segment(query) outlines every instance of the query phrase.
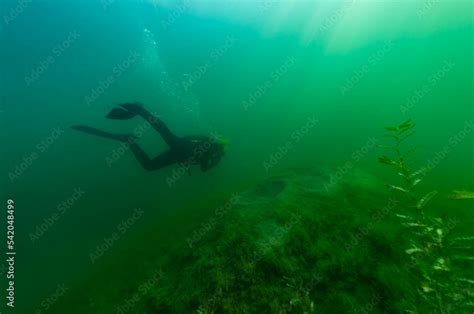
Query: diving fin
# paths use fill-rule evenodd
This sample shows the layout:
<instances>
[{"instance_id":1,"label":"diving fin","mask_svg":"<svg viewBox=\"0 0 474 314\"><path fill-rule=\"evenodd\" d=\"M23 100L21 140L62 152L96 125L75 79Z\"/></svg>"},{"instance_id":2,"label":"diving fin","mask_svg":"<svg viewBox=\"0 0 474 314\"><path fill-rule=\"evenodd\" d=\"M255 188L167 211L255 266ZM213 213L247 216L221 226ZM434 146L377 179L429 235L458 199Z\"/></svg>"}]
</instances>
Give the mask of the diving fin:
<instances>
[{"instance_id":1,"label":"diving fin","mask_svg":"<svg viewBox=\"0 0 474 314\"><path fill-rule=\"evenodd\" d=\"M71 128L78 131L83 132L88 134L119 141L130 143L139 138L136 135L132 134L115 134L103 131L92 127L81 125L72 125Z\"/></svg>"},{"instance_id":2,"label":"diving fin","mask_svg":"<svg viewBox=\"0 0 474 314\"><path fill-rule=\"evenodd\" d=\"M106 118L110 119L121 120L125 120L130 119L136 116L136 113L128 111L128 110L120 108L113 108L106 117Z\"/></svg>"}]
</instances>

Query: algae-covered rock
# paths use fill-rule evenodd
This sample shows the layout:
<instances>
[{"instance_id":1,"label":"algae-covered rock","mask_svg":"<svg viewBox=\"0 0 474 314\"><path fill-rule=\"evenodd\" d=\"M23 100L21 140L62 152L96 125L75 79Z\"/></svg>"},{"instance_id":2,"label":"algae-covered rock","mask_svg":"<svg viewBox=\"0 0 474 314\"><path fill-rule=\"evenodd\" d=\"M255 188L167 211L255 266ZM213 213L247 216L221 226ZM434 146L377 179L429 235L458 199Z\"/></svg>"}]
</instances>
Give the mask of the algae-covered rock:
<instances>
[{"instance_id":1,"label":"algae-covered rock","mask_svg":"<svg viewBox=\"0 0 474 314\"><path fill-rule=\"evenodd\" d=\"M214 213L204 221L214 218L215 224L198 241L187 247L183 247L179 255L171 258L168 265L173 265L167 281L149 297L157 313L173 312L226 313L275 313L330 312L337 308L342 313L362 311L369 305L375 311L397 306L391 291L398 284L393 282L393 276L403 283L404 277L393 264L398 257L397 245L382 230L391 230L389 214L382 211L390 201L376 190L384 186L370 175L360 170L351 171L335 182L331 182L331 171L315 170L300 172L288 172L280 176L269 178L253 188L238 194L231 207L224 214Z\"/></svg>"},{"instance_id":2,"label":"algae-covered rock","mask_svg":"<svg viewBox=\"0 0 474 314\"><path fill-rule=\"evenodd\" d=\"M383 184L373 176L359 169L354 168L341 172L329 169L309 169L289 171L266 179L244 191L229 193L219 206L198 217L183 239L168 242L169 247L156 243L151 232L147 234L147 241L129 244L143 252L139 261L134 260L130 265L142 265L127 277L124 273L133 267L120 260L125 259L126 249L114 262L115 270L108 266L98 271L98 275L87 282L87 289L78 289L75 300L68 300L69 305L77 302L77 313L134 313L360 313L365 312L384 313L398 310L410 297L412 285L405 269L401 266L407 261L403 249L405 240L392 216L392 210L398 204L389 197ZM146 284L158 268L161 275L156 281ZM94 298L94 307L84 307L83 302Z\"/></svg>"}]
</instances>

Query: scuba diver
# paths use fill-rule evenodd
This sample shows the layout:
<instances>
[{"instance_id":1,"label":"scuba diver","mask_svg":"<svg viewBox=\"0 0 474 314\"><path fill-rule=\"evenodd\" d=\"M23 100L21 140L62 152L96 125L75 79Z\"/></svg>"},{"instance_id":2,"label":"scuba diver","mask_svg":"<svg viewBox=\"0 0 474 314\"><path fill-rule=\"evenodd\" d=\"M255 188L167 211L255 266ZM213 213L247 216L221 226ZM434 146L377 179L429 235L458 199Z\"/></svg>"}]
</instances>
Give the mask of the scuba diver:
<instances>
[{"instance_id":1,"label":"scuba diver","mask_svg":"<svg viewBox=\"0 0 474 314\"><path fill-rule=\"evenodd\" d=\"M150 171L157 170L176 163L185 163L189 174L189 169L190 165L199 165L201 170L204 172L217 165L224 154L226 142L223 140L206 136L187 136L181 137L177 136L171 132L164 122L144 108L143 104L137 103L126 103L117 105L119 106L110 111L106 118L118 120L130 119L138 115L145 119L158 132L169 147L168 150L154 158L150 158L143 149L138 146L135 141L138 137L133 134L113 134L90 127L81 125L75 125L70 128L93 135L123 142L128 144L135 157L145 170Z\"/></svg>"}]
</instances>

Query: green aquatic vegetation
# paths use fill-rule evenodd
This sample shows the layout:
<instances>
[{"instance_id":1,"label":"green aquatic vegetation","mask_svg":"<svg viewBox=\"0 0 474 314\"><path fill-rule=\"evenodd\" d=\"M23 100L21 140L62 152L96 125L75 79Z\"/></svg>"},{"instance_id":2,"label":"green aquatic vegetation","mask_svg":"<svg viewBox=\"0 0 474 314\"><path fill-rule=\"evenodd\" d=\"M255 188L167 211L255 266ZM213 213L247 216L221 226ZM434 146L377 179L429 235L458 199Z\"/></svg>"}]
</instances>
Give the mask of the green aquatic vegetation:
<instances>
[{"instance_id":1,"label":"green aquatic vegetation","mask_svg":"<svg viewBox=\"0 0 474 314\"><path fill-rule=\"evenodd\" d=\"M421 182L425 172L424 168L414 171L413 172L407 160L409 156L416 152L416 148L412 148L404 150L402 144L409 138L415 134L414 129L415 125L410 118L408 120L397 126L391 127L384 127L387 132L384 136L388 138L392 139L392 145L381 146L390 149L393 157L385 155L378 158L379 162L386 165L394 167L398 174L404 180L402 185L387 184L387 187L402 193L406 194L408 198L413 199L413 191L417 185ZM434 191L427 194L416 204L416 208L421 209L437 193Z\"/></svg>"},{"instance_id":2,"label":"green aquatic vegetation","mask_svg":"<svg viewBox=\"0 0 474 314\"><path fill-rule=\"evenodd\" d=\"M474 306L473 300L474 294L473 290L474 282L473 278L464 278L465 269L472 269L472 265L466 265L474 261L473 247L474 243L474 237L459 237L451 238L450 234L459 222L453 218L447 222L441 218L427 215L427 206L435 197L439 193L435 190L421 195L415 191L415 187L420 183L425 173L424 168L414 172L409 165L409 156L415 152L415 148L405 149L403 145L406 140L415 134L414 128L415 124L410 119L397 126L384 128L387 132L386 137L392 139L392 145L383 146L391 151L393 158L386 155L379 157L379 162L393 168L403 180L402 186L391 184L386 184L389 188L407 196L406 201L396 209L401 212L394 215L399 218L402 229L407 237L407 246L405 250L407 258L404 268L418 283L415 296L410 303L406 303L405 310L410 313L418 313L428 311L432 313L458 313ZM455 191L451 197L453 199L462 199L471 198L472 193Z\"/></svg>"},{"instance_id":3,"label":"green aquatic vegetation","mask_svg":"<svg viewBox=\"0 0 474 314\"><path fill-rule=\"evenodd\" d=\"M117 313L117 306L125 306L132 300L133 304L126 313L369 313L401 313L407 310L419 313L438 313L436 294L446 312L464 313L459 308L468 304L472 279L468 273L474 236L455 237L450 234L457 222L415 213L427 212L436 199L434 193L417 195L415 189L400 183L401 188L409 190L410 196L403 202L391 196L378 178L358 168L354 169L327 191L323 186L331 179L332 169L306 168L286 172L245 187L224 215L216 217L215 206L227 203L234 191L192 208L197 215L186 224L180 224L179 233L172 230L173 223L161 221L128 245L124 245L124 251L110 252L110 256L103 258L104 266L97 269L96 276L57 303L55 313ZM216 221L199 240L190 245L187 239L207 221ZM163 269L163 276L146 290L139 288L156 269ZM136 254L125 254L129 247L140 248L140 260L136 260ZM396 191L398 196L407 196L407 193ZM165 232L156 231L169 225ZM137 292L139 297L134 301L133 297Z\"/></svg>"},{"instance_id":4,"label":"green aquatic vegetation","mask_svg":"<svg viewBox=\"0 0 474 314\"><path fill-rule=\"evenodd\" d=\"M450 196L450 199L458 200L465 199L474 199L474 192L467 191L463 191L455 190L455 192L454 190Z\"/></svg>"}]
</instances>

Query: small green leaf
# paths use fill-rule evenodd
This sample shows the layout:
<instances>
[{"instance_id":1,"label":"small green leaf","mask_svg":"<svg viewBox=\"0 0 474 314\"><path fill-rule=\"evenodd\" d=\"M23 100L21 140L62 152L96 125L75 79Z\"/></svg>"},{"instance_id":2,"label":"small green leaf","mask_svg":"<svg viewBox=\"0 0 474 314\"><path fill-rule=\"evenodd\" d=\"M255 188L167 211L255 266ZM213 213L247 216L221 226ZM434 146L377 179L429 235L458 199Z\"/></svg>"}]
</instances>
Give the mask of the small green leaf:
<instances>
[{"instance_id":1,"label":"small green leaf","mask_svg":"<svg viewBox=\"0 0 474 314\"><path fill-rule=\"evenodd\" d=\"M411 173L409 177L410 179L414 177L419 175L423 175L426 171L426 168L422 167L424 168L422 168L415 172Z\"/></svg>"},{"instance_id":2,"label":"small green leaf","mask_svg":"<svg viewBox=\"0 0 474 314\"><path fill-rule=\"evenodd\" d=\"M398 163L387 156L382 156L378 158L378 161L383 164L390 165L398 165Z\"/></svg>"},{"instance_id":3,"label":"small green leaf","mask_svg":"<svg viewBox=\"0 0 474 314\"><path fill-rule=\"evenodd\" d=\"M409 191L401 187L393 185L387 184L386 186L391 189L393 189L404 193L408 193Z\"/></svg>"},{"instance_id":4,"label":"small green leaf","mask_svg":"<svg viewBox=\"0 0 474 314\"><path fill-rule=\"evenodd\" d=\"M414 126L411 121L413 120L409 119L407 120L403 123L398 126L398 129L409 128L413 127Z\"/></svg>"},{"instance_id":5,"label":"small green leaf","mask_svg":"<svg viewBox=\"0 0 474 314\"><path fill-rule=\"evenodd\" d=\"M465 241L474 241L474 236L469 236L471 237L457 237L452 240L458 242Z\"/></svg>"},{"instance_id":6,"label":"small green leaf","mask_svg":"<svg viewBox=\"0 0 474 314\"><path fill-rule=\"evenodd\" d=\"M474 199L474 192L466 191L462 191L456 190L452 192L452 194L448 197L451 199L455 200L470 199Z\"/></svg>"},{"instance_id":7,"label":"small green leaf","mask_svg":"<svg viewBox=\"0 0 474 314\"><path fill-rule=\"evenodd\" d=\"M422 181L421 179L416 179L412 184L411 186L414 187Z\"/></svg>"},{"instance_id":8,"label":"small green leaf","mask_svg":"<svg viewBox=\"0 0 474 314\"><path fill-rule=\"evenodd\" d=\"M457 278L457 280L463 282L468 283L472 285L474 285L474 280L466 278Z\"/></svg>"},{"instance_id":9,"label":"small green leaf","mask_svg":"<svg viewBox=\"0 0 474 314\"><path fill-rule=\"evenodd\" d=\"M385 130L390 131L398 131L398 127L393 127L387 126L389 127L385 127Z\"/></svg>"},{"instance_id":10,"label":"small green leaf","mask_svg":"<svg viewBox=\"0 0 474 314\"><path fill-rule=\"evenodd\" d=\"M412 129L415 125L414 124L408 127L405 127L401 128L399 132L398 133L399 136Z\"/></svg>"},{"instance_id":11,"label":"small green leaf","mask_svg":"<svg viewBox=\"0 0 474 314\"><path fill-rule=\"evenodd\" d=\"M413 217L399 214L396 214L396 216L402 219L413 220L415 219Z\"/></svg>"},{"instance_id":12,"label":"small green leaf","mask_svg":"<svg viewBox=\"0 0 474 314\"><path fill-rule=\"evenodd\" d=\"M433 191L428 193L417 203L416 207L419 211L420 210L425 207L428 202L438 193L437 191Z\"/></svg>"},{"instance_id":13,"label":"small green leaf","mask_svg":"<svg viewBox=\"0 0 474 314\"><path fill-rule=\"evenodd\" d=\"M422 285L422 287L421 287L423 292L425 293L429 293L434 291L436 291L427 285Z\"/></svg>"},{"instance_id":14,"label":"small green leaf","mask_svg":"<svg viewBox=\"0 0 474 314\"><path fill-rule=\"evenodd\" d=\"M456 260L461 260L474 261L474 256L467 256L459 255L455 255L451 257Z\"/></svg>"},{"instance_id":15,"label":"small green leaf","mask_svg":"<svg viewBox=\"0 0 474 314\"><path fill-rule=\"evenodd\" d=\"M423 250L415 247L416 248L407 249L405 252L410 255L418 252L423 252Z\"/></svg>"},{"instance_id":16,"label":"small green leaf","mask_svg":"<svg viewBox=\"0 0 474 314\"><path fill-rule=\"evenodd\" d=\"M454 250L472 250L474 247L470 246L452 246L451 249Z\"/></svg>"},{"instance_id":17,"label":"small green leaf","mask_svg":"<svg viewBox=\"0 0 474 314\"><path fill-rule=\"evenodd\" d=\"M425 225L417 223L403 223L402 225L406 227L424 227L422 228L426 227Z\"/></svg>"}]
</instances>

